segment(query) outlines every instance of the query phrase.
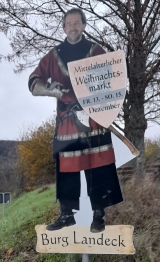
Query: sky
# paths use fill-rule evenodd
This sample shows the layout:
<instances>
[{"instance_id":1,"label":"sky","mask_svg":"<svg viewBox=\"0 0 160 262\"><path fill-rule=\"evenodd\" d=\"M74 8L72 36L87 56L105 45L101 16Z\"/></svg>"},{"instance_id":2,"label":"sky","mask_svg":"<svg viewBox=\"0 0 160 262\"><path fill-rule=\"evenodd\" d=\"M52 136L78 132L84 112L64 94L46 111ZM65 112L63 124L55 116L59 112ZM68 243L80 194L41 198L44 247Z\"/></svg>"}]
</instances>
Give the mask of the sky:
<instances>
[{"instance_id":1,"label":"sky","mask_svg":"<svg viewBox=\"0 0 160 262\"><path fill-rule=\"evenodd\" d=\"M44 121L48 118L55 114L56 104L56 99L49 97L33 97L28 88L28 78L33 70L29 69L19 74L15 74L13 70L14 65L4 61L0 62L0 140L17 140L24 129L34 124L34 125L38 126ZM4 55L7 51L11 50L9 44L8 40L0 33L1 43L1 51Z\"/></svg>"},{"instance_id":2,"label":"sky","mask_svg":"<svg viewBox=\"0 0 160 262\"><path fill-rule=\"evenodd\" d=\"M28 78L33 70L29 69L19 74L15 74L13 70L15 64L10 64L9 62L3 61L0 64L0 140L16 140L20 138L21 133L29 127L33 125L38 126L44 121L49 118L54 114L55 116L56 104L56 99L49 97L35 97L29 92L28 87ZM160 132L160 127L156 125L152 125L147 129L146 133L146 137L154 138L159 136ZM1 49L1 53L4 54L11 51L10 47L9 42L4 35L0 33L1 44L0 42Z\"/></svg>"}]
</instances>

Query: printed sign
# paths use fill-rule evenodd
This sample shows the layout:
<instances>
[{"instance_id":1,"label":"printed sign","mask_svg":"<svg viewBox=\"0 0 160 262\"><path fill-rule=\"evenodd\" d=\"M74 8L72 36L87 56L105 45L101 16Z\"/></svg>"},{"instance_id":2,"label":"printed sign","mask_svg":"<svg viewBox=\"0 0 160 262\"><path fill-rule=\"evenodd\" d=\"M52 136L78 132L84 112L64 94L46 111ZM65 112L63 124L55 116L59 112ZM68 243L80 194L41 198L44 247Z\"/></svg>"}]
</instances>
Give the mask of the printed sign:
<instances>
[{"instance_id":1,"label":"printed sign","mask_svg":"<svg viewBox=\"0 0 160 262\"><path fill-rule=\"evenodd\" d=\"M99 254L134 254L135 252L132 239L133 235L133 226L127 225L122 225L106 226L105 231L98 233L90 233L90 227L74 226L55 231L50 231L46 230L46 225L38 225L35 227L37 234L37 242L36 251L42 253L76 253Z\"/></svg>"},{"instance_id":2,"label":"printed sign","mask_svg":"<svg viewBox=\"0 0 160 262\"><path fill-rule=\"evenodd\" d=\"M80 60L75 61L68 63L68 68L71 81L74 90L77 98L80 104L85 111L94 121L107 128L114 120L118 114L120 110L125 97L127 77L125 56L123 50L112 52Z\"/></svg>"},{"instance_id":3,"label":"printed sign","mask_svg":"<svg viewBox=\"0 0 160 262\"><path fill-rule=\"evenodd\" d=\"M11 201L11 197L10 192L6 192L4 193L0 193L0 204L9 204Z\"/></svg>"}]
</instances>

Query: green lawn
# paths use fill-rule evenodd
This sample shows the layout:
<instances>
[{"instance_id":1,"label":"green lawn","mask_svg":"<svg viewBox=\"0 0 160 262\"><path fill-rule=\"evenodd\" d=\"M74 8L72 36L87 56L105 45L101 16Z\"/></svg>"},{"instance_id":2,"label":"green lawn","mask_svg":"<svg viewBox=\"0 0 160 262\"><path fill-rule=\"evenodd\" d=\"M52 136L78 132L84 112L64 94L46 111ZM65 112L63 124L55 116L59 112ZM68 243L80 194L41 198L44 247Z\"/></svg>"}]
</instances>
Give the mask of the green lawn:
<instances>
[{"instance_id":1,"label":"green lawn","mask_svg":"<svg viewBox=\"0 0 160 262\"><path fill-rule=\"evenodd\" d=\"M13 249L13 252L22 252L33 249L36 243L35 225L40 224L45 224L49 223L52 218L53 220L54 214L58 214L58 206L55 202L55 186L51 186L43 188L27 193L22 194L21 196L16 199L13 199L10 204L5 204L5 217L2 216L2 209L1 207L0 222L0 248L1 254L5 253L8 249Z\"/></svg>"}]
</instances>

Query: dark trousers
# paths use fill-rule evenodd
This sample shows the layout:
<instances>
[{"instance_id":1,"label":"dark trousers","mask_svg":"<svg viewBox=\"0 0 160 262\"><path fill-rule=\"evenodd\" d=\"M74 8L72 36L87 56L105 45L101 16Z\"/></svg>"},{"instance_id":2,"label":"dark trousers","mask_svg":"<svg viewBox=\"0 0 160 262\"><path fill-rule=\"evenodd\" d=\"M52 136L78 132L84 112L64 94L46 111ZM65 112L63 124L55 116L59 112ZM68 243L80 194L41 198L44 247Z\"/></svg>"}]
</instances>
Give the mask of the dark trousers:
<instances>
[{"instance_id":1,"label":"dark trousers","mask_svg":"<svg viewBox=\"0 0 160 262\"><path fill-rule=\"evenodd\" d=\"M99 209L103 209L107 207L118 203L123 201L123 199L116 170L114 162L113 164L92 169L84 170L87 184L87 191L90 198L91 205L93 210ZM62 209L68 208L69 209L74 209L79 210L79 200L81 187L80 176L80 172L73 172L67 173L57 172L57 199L59 199L60 203Z\"/></svg>"}]
</instances>

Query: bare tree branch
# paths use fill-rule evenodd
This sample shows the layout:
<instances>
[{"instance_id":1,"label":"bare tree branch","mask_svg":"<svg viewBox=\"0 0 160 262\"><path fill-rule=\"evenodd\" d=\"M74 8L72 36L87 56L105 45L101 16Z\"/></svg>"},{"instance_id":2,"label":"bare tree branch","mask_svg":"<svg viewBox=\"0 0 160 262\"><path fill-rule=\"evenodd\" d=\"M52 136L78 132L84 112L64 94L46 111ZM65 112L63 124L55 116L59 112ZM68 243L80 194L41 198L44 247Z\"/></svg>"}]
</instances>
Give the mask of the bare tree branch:
<instances>
[{"instance_id":1,"label":"bare tree branch","mask_svg":"<svg viewBox=\"0 0 160 262\"><path fill-rule=\"evenodd\" d=\"M151 18L150 23L144 36L143 40L145 41L147 36L148 36L149 32L152 31L152 27L154 26L156 18L157 18L160 7L160 1L156 8L154 14L153 12L153 17ZM154 2L154 6L156 4L156 0Z\"/></svg>"}]
</instances>

